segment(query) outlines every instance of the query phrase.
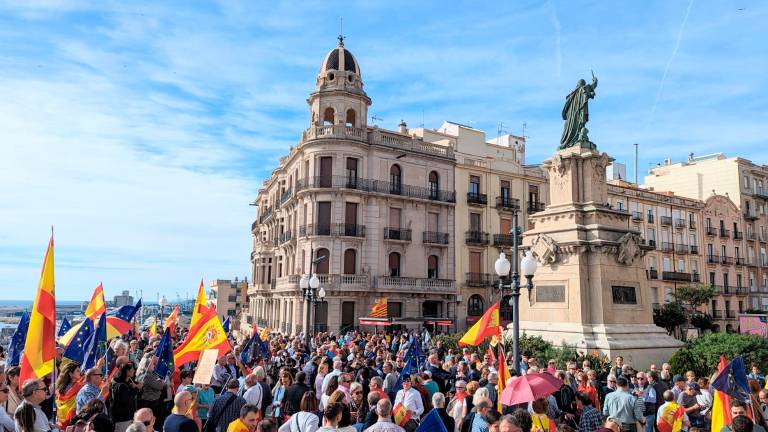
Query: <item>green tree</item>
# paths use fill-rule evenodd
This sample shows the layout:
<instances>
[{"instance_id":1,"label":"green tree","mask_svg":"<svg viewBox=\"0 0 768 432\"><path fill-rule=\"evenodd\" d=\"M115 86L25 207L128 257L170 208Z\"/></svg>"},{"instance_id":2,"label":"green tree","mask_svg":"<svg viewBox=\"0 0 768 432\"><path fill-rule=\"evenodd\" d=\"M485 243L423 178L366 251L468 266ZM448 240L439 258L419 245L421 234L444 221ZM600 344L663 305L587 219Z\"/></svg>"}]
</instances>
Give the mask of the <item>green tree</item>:
<instances>
[{"instance_id":1,"label":"green tree","mask_svg":"<svg viewBox=\"0 0 768 432\"><path fill-rule=\"evenodd\" d=\"M664 305L658 309L654 310L653 316L654 322L657 326L661 327L667 330L668 334L672 335L677 328L678 327L687 322L685 310L679 302L675 301Z\"/></svg>"},{"instance_id":2,"label":"green tree","mask_svg":"<svg viewBox=\"0 0 768 432\"><path fill-rule=\"evenodd\" d=\"M713 326L713 322L712 318L709 314L703 313L693 313L690 319L691 325L699 329L703 332L707 330L711 330Z\"/></svg>"},{"instance_id":3,"label":"green tree","mask_svg":"<svg viewBox=\"0 0 768 432\"><path fill-rule=\"evenodd\" d=\"M710 333L695 339L674 354L670 360L673 373L683 373L688 370L693 370L699 376L709 376L715 372L721 355L725 355L729 360L738 355L743 355L747 368L753 363L760 365L768 364L768 339L754 335L719 333Z\"/></svg>"},{"instance_id":4,"label":"green tree","mask_svg":"<svg viewBox=\"0 0 768 432\"><path fill-rule=\"evenodd\" d=\"M709 303L709 302L717 293L715 287L708 284L696 283L698 284L684 285L676 288L675 294L675 298L684 305L692 312L696 310L698 306Z\"/></svg>"}]
</instances>

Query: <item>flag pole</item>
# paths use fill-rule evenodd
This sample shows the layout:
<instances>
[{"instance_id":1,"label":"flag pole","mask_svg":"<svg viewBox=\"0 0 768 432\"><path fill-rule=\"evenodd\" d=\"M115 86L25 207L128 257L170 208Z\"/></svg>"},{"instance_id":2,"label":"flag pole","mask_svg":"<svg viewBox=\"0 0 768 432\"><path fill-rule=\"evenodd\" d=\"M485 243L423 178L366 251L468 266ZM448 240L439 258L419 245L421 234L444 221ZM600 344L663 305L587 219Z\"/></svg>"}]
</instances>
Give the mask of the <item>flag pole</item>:
<instances>
[{"instance_id":1,"label":"flag pole","mask_svg":"<svg viewBox=\"0 0 768 432\"><path fill-rule=\"evenodd\" d=\"M51 383L53 391L52 417L54 428L54 430L58 430L57 417L57 391L56 387L57 369L56 359L57 355L57 346L55 326L56 322L55 291L55 283L54 286L54 332L53 343L54 353L52 373L52 383ZM55 226L51 225L51 240L53 240L54 234L54 227Z\"/></svg>"}]
</instances>

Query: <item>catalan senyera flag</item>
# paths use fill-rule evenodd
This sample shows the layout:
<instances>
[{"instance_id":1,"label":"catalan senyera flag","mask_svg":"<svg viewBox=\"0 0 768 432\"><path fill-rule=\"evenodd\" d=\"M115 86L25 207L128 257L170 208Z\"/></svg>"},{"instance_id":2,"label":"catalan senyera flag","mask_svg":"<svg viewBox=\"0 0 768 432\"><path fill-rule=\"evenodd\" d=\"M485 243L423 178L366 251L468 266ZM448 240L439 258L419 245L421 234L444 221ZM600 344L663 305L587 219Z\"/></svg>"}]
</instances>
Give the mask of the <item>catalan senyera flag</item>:
<instances>
[{"instance_id":1,"label":"catalan senyera flag","mask_svg":"<svg viewBox=\"0 0 768 432\"><path fill-rule=\"evenodd\" d=\"M394 423L402 427L404 427L407 422L411 419L411 415L408 411L402 404L403 403L398 403L393 409L392 414Z\"/></svg>"},{"instance_id":2,"label":"catalan senyera flag","mask_svg":"<svg viewBox=\"0 0 768 432\"><path fill-rule=\"evenodd\" d=\"M674 402L668 402L664 404L664 409L661 415L657 420L656 424L660 432L680 432L682 429L682 424L685 413L685 411L683 407Z\"/></svg>"},{"instance_id":3,"label":"catalan senyera flag","mask_svg":"<svg viewBox=\"0 0 768 432\"><path fill-rule=\"evenodd\" d=\"M730 405L731 399L729 395L721 390L714 390L712 410L711 413L711 431L720 431L725 426L732 422L732 417L730 411ZM728 362L724 355L722 355L719 362L718 371L721 372L726 368Z\"/></svg>"},{"instance_id":4,"label":"catalan senyera flag","mask_svg":"<svg viewBox=\"0 0 768 432\"><path fill-rule=\"evenodd\" d=\"M465 334L458 343L460 347L468 345L476 346L482 343L485 338L496 335L497 336L501 336L499 313L499 303L497 302L489 308L486 312Z\"/></svg>"},{"instance_id":5,"label":"catalan senyera flag","mask_svg":"<svg viewBox=\"0 0 768 432\"><path fill-rule=\"evenodd\" d=\"M23 383L28 379L39 379L53 372L56 349L56 343L55 339L56 327L55 289L54 274L54 245L53 234L51 236L44 260L36 296L32 307L28 329L23 352L21 356L19 382Z\"/></svg>"},{"instance_id":6,"label":"catalan senyera flag","mask_svg":"<svg viewBox=\"0 0 768 432\"><path fill-rule=\"evenodd\" d=\"M104 314L106 311L106 305L102 283L100 283L95 289L93 293L90 301L85 312L85 316L93 320L98 319L100 315Z\"/></svg>"},{"instance_id":7,"label":"catalan senyera flag","mask_svg":"<svg viewBox=\"0 0 768 432\"><path fill-rule=\"evenodd\" d=\"M231 346L224 331L220 320L214 308L206 308L207 310L199 319L195 325L190 327L189 331L185 340L174 352L174 362L176 369L187 363L198 359L201 352L207 349L217 349L220 356L232 350Z\"/></svg>"},{"instance_id":8,"label":"catalan senyera flag","mask_svg":"<svg viewBox=\"0 0 768 432\"><path fill-rule=\"evenodd\" d=\"M497 398L498 400L497 404L497 408L499 412L503 412L502 405L500 401L502 393L506 387L506 382L512 376L507 366L503 349L499 344L498 365L498 371Z\"/></svg>"},{"instance_id":9,"label":"catalan senyera flag","mask_svg":"<svg viewBox=\"0 0 768 432\"><path fill-rule=\"evenodd\" d=\"M178 322L179 310L179 305L176 305L174 309L171 314L167 317L164 323L166 330L170 332L170 336L174 336L175 328Z\"/></svg>"},{"instance_id":10,"label":"catalan senyera flag","mask_svg":"<svg viewBox=\"0 0 768 432\"><path fill-rule=\"evenodd\" d=\"M60 430L63 430L70 424L76 413L76 397L78 392L85 385L85 377L83 376L76 382L64 393L56 392L57 419Z\"/></svg>"},{"instance_id":11,"label":"catalan senyera flag","mask_svg":"<svg viewBox=\"0 0 768 432\"><path fill-rule=\"evenodd\" d=\"M388 305L386 297L382 297L375 303L372 306L370 317L375 318L388 318Z\"/></svg>"},{"instance_id":12,"label":"catalan senyera flag","mask_svg":"<svg viewBox=\"0 0 768 432\"><path fill-rule=\"evenodd\" d=\"M189 327L191 328L195 326L195 325L201 317L203 315L208 311L207 300L205 293L204 287L204 283L203 279L201 279L195 303L193 307L192 315Z\"/></svg>"}]
</instances>

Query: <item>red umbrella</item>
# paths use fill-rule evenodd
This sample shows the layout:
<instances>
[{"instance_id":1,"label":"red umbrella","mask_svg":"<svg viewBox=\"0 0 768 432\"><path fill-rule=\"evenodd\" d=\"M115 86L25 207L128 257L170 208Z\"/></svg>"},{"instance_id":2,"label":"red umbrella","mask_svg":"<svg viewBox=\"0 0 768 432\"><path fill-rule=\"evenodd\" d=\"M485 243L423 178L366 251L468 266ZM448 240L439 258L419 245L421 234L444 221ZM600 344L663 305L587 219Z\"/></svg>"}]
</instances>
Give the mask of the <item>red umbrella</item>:
<instances>
[{"instance_id":1,"label":"red umbrella","mask_svg":"<svg viewBox=\"0 0 768 432\"><path fill-rule=\"evenodd\" d=\"M513 378L510 384L503 391L500 397L500 402L505 405L509 406L528 402L545 397L559 390L563 386L563 381L547 373L533 373L518 377Z\"/></svg>"}]
</instances>

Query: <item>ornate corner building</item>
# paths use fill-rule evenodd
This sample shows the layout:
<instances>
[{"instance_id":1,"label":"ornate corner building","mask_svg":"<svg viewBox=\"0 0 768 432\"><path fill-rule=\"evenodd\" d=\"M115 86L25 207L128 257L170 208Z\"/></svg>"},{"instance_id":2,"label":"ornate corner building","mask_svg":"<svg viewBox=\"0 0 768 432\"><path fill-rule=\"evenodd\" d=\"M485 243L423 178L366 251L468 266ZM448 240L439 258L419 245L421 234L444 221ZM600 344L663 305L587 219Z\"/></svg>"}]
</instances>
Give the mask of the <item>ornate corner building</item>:
<instances>
[{"instance_id":1,"label":"ornate corner building","mask_svg":"<svg viewBox=\"0 0 768 432\"><path fill-rule=\"evenodd\" d=\"M248 305L242 325L246 329L254 324L290 333L301 332L307 306L299 286L301 275L316 272L327 297L314 304L315 329L337 331L358 325L359 318L367 316L373 303L382 296L388 297L389 315L396 323L421 325L426 320L452 320L456 313L457 288L454 279L455 160L453 146L432 142L409 134L404 124L398 132L367 125L367 111L372 102L365 92L359 63L341 41L324 57L316 83L316 89L309 97L309 125L298 144L290 150L260 189L256 198L257 214L252 226L251 283L248 288ZM319 257L326 257L310 269L311 261Z\"/></svg>"}]
</instances>

